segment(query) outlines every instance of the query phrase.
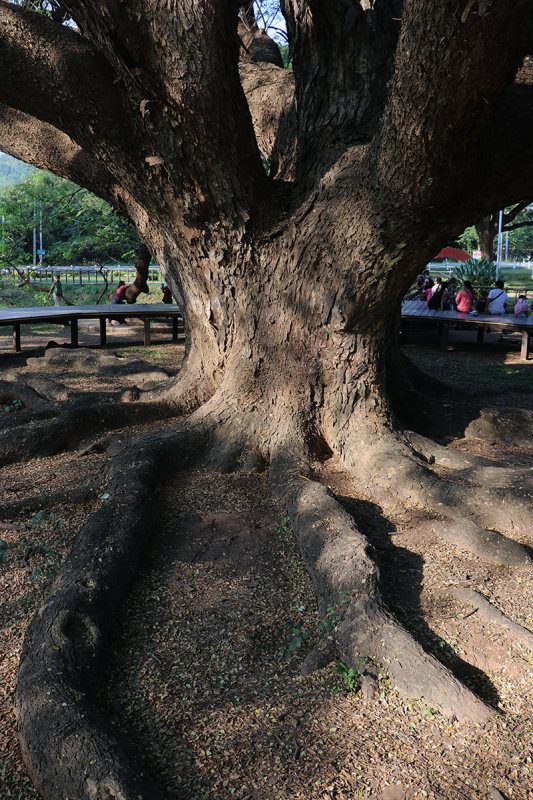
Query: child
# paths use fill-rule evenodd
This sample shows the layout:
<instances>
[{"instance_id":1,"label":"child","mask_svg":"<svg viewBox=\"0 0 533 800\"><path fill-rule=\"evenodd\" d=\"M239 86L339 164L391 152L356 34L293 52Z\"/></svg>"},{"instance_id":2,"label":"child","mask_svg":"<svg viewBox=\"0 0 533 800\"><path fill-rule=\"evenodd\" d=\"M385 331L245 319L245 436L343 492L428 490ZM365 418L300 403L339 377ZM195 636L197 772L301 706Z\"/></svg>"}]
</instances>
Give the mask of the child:
<instances>
[{"instance_id":1,"label":"child","mask_svg":"<svg viewBox=\"0 0 533 800\"><path fill-rule=\"evenodd\" d=\"M479 313L486 313L487 300L488 292L485 288L480 291L480 296L476 304L476 311Z\"/></svg>"},{"instance_id":2,"label":"child","mask_svg":"<svg viewBox=\"0 0 533 800\"><path fill-rule=\"evenodd\" d=\"M527 317L529 313L529 309L528 302L526 296L523 294L519 296L514 308L514 316L520 316Z\"/></svg>"}]
</instances>

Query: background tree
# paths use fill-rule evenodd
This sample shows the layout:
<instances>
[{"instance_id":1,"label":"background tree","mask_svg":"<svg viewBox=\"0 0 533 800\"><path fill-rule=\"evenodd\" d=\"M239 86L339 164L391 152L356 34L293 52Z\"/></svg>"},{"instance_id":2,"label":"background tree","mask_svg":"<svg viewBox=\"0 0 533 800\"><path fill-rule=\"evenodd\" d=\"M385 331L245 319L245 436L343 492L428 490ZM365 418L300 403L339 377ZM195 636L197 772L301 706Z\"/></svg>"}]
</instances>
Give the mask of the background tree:
<instances>
[{"instance_id":1,"label":"background tree","mask_svg":"<svg viewBox=\"0 0 533 800\"><path fill-rule=\"evenodd\" d=\"M140 243L134 228L120 216L103 200L65 180L42 171L34 171L24 181L6 188L1 200L4 223L4 239L1 252L7 260L20 266L33 263L33 226L39 227L39 213L43 211L43 240L46 250L45 262L54 265L93 263L100 261L105 264L114 263L130 263L136 258ZM34 201L36 205L37 216L34 221Z\"/></svg>"},{"instance_id":2,"label":"background tree","mask_svg":"<svg viewBox=\"0 0 533 800\"><path fill-rule=\"evenodd\" d=\"M484 720L492 711L402 627L382 602L378 574L368 542L316 476L318 462L334 455L379 503L385 492L445 515L449 526L468 531L481 547L489 528L527 528L532 522L528 499L512 486L530 486L530 473L489 492L476 459L469 463L469 487L438 477L430 464L451 459L437 445L404 429L390 401L392 389L407 408L430 409L413 391L397 349L398 309L403 294L423 265L471 220L532 195L532 17L527 0L405 0L367 2L284 0L282 4L294 70L283 70L260 32L261 61L239 35L236 3L194 0L166 3L68 0L64 5L79 30L1 0L0 23L3 80L0 90L0 144L6 151L91 189L129 217L157 260L184 312L188 334L186 359L177 381L159 390L126 398L165 402L181 412L196 410L180 426L121 454L109 483L110 502L84 529L53 593L30 627L20 666L17 703L28 769L46 797L154 796L90 701L103 655L101 634L115 598L127 583L133 562L123 554L138 544L150 518L143 504L156 477L181 464L201 462L223 470L269 468L274 489L283 496L318 591L320 609L344 608L327 653L355 666L357 655L387 664L387 675L403 692L456 717ZM59 708L42 700L46 692L64 700ZM77 747L67 737L76 729ZM97 742L98 759L88 757Z\"/></svg>"},{"instance_id":3,"label":"background tree","mask_svg":"<svg viewBox=\"0 0 533 800\"><path fill-rule=\"evenodd\" d=\"M474 226L478 237L479 247L483 257L494 261L496 257L497 239L499 227L499 211L490 214L484 217ZM533 206L530 200L526 200L504 209L502 217L502 233L510 232L533 227ZM517 240L522 244L526 244L521 237Z\"/></svg>"},{"instance_id":4,"label":"background tree","mask_svg":"<svg viewBox=\"0 0 533 800\"><path fill-rule=\"evenodd\" d=\"M6 154L0 153L0 187L2 190L11 185L20 183L27 174L33 170L31 166L22 162L12 158Z\"/></svg>"}]
</instances>

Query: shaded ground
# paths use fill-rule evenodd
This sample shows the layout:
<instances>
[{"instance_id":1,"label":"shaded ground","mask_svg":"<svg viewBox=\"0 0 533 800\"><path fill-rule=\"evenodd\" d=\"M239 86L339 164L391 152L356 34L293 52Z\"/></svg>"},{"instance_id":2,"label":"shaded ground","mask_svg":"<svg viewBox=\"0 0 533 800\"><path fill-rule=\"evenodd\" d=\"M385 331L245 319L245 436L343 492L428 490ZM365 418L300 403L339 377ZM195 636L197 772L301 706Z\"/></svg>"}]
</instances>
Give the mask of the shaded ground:
<instances>
[{"instance_id":1,"label":"shaded ground","mask_svg":"<svg viewBox=\"0 0 533 800\"><path fill-rule=\"evenodd\" d=\"M322 629L334 624L338 610L332 608L328 620L318 620L313 591L282 509L271 498L265 476L251 473L224 475L185 472L161 487L154 509L152 544L113 633L109 677L100 699L143 763L169 789L188 800L237 798L244 800L323 799L488 798L492 786L505 797L533 800L533 764L531 758L533 654L515 642L510 634L451 597L453 585L467 585L480 591L513 619L533 630L533 585L528 574L486 564L435 537L423 509L403 509L392 502L381 511L330 460L322 477L342 499L378 552L388 600L406 626L502 712L484 728L454 724L415 701L408 703L389 689L385 665L376 691L359 689L361 676L334 664L309 677L300 677L300 664ZM85 505L69 503L69 496L82 482L99 481L109 457L101 454L72 452L0 470L3 503L63 492L63 501L44 512L2 509L0 564L0 796L31 799L38 796L27 782L15 740L15 723L12 712L13 682L24 631L82 522L101 502L102 486ZM485 378L491 365L512 371L511 395L532 408L532 367L500 347L477 351L464 344L451 354L407 341L408 353L434 373L494 402L496 377ZM75 393L90 390L109 394L129 384L126 380L72 372L58 376ZM132 352L163 368L174 368L182 347L170 344ZM482 453L502 464L507 454L480 440L460 440L452 446ZM532 459L526 442L519 458Z\"/></svg>"}]
</instances>

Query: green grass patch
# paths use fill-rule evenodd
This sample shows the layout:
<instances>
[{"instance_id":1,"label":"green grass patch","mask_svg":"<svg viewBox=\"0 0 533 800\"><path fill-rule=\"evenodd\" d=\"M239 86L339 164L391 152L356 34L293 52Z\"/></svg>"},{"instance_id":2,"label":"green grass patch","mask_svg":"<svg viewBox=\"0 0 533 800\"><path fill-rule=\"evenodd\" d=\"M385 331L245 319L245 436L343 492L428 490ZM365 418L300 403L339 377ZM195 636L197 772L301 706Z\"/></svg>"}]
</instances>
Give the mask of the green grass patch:
<instances>
[{"instance_id":1,"label":"green grass patch","mask_svg":"<svg viewBox=\"0 0 533 800\"><path fill-rule=\"evenodd\" d=\"M48 287L48 283L35 284L47 289L47 291L38 291L29 286L18 287L14 281L10 280L0 281L0 308L53 307L53 300L47 297ZM64 295L73 305L96 305L104 289L104 283L96 283L73 284L62 281ZM150 304L161 303L162 297L159 282L150 282L150 294L141 294L138 299L139 304ZM108 292L116 292L117 283L109 283ZM110 304L105 294L100 301L101 306Z\"/></svg>"},{"instance_id":2,"label":"green grass patch","mask_svg":"<svg viewBox=\"0 0 533 800\"><path fill-rule=\"evenodd\" d=\"M469 382L480 385L489 383L498 386L504 386L508 388L529 388L533 389L533 371L525 365L487 364L486 363L469 371Z\"/></svg>"}]
</instances>

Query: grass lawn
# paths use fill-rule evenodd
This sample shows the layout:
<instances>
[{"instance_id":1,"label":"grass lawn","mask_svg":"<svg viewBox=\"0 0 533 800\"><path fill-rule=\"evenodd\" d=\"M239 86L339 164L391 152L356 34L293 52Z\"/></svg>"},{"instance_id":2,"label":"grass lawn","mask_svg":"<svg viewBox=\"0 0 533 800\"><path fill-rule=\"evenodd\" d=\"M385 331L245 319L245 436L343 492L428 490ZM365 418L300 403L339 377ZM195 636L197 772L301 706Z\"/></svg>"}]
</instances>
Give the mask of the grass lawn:
<instances>
[{"instance_id":1,"label":"grass lawn","mask_svg":"<svg viewBox=\"0 0 533 800\"><path fill-rule=\"evenodd\" d=\"M53 301L47 297L48 287L44 284L34 284L41 287L43 291L36 290L30 286L18 287L12 280L0 281L0 308L53 306ZM64 296L74 305L96 305L100 298L100 304L105 305L109 303L106 294L101 298L104 288L104 284L87 283L83 285L63 283ZM154 281L149 283L150 293L140 295L139 302L145 304L159 303L163 300L159 282ZM117 286L116 282L109 284L107 293L116 291Z\"/></svg>"}]
</instances>

